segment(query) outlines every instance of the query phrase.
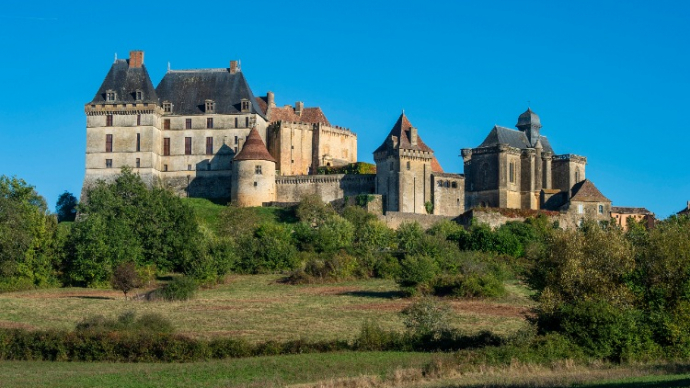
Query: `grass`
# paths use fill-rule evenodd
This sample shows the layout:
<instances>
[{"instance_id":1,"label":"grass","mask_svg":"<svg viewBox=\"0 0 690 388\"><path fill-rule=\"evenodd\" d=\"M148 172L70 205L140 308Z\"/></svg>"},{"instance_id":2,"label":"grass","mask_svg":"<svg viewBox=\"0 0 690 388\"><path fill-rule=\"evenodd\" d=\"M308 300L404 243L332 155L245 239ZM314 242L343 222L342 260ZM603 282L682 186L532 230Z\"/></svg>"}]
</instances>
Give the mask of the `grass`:
<instances>
[{"instance_id":1,"label":"grass","mask_svg":"<svg viewBox=\"0 0 690 388\"><path fill-rule=\"evenodd\" d=\"M148 312L159 313L173 322L176 331L196 338L229 337L242 337L250 341L309 339L307 340L348 340L356 336L364 322L371 320L390 330L404 330L399 312L412 301L402 298L395 283L391 280L374 279L321 285L290 285L279 283L280 275L244 275L230 277L227 283L208 290L201 290L193 300L181 302L166 302L126 301L119 291L76 288L48 289L0 294L0 327L22 327L40 329L73 329L76 323L88 317L100 314L112 318L131 310L140 314ZM471 300L452 301L453 312L451 325L470 333L486 329L498 334L506 334L516 331L525 324L524 314L532 302L515 290L504 299L495 301Z\"/></svg>"},{"instance_id":2,"label":"grass","mask_svg":"<svg viewBox=\"0 0 690 388\"><path fill-rule=\"evenodd\" d=\"M199 221L213 231L217 232L219 226L220 214L226 207L228 200L217 200L213 201L208 199L200 198L182 198L183 201L192 207ZM257 214L262 222L267 222L272 221L276 222L291 223L297 222L294 208L264 207L256 207L252 208Z\"/></svg>"}]
</instances>

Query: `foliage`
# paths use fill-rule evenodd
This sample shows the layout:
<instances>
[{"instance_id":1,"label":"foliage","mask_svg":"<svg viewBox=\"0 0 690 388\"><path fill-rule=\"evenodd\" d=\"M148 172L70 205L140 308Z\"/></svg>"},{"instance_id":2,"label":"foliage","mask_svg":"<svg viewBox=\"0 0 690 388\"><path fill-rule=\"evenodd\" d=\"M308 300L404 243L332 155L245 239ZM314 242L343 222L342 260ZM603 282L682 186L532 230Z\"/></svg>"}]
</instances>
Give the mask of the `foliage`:
<instances>
[{"instance_id":1,"label":"foliage","mask_svg":"<svg viewBox=\"0 0 690 388\"><path fill-rule=\"evenodd\" d=\"M448 324L450 312L450 306L431 297L423 297L407 307L401 312L406 328L416 335L421 336L429 336L435 339L440 338L443 333L449 330Z\"/></svg>"},{"instance_id":2,"label":"foliage","mask_svg":"<svg viewBox=\"0 0 690 388\"><path fill-rule=\"evenodd\" d=\"M426 201L424 204L425 210L427 214L433 214L434 208L434 206L432 202L430 201Z\"/></svg>"},{"instance_id":3,"label":"foliage","mask_svg":"<svg viewBox=\"0 0 690 388\"><path fill-rule=\"evenodd\" d=\"M142 282L136 266L133 262L122 262L114 270L111 279L111 284L114 289L122 291L126 300L128 292L141 286Z\"/></svg>"},{"instance_id":4,"label":"foliage","mask_svg":"<svg viewBox=\"0 0 690 388\"><path fill-rule=\"evenodd\" d=\"M357 162L342 166L323 166L318 168L318 174L355 174L359 175L364 174L376 174L376 166L373 164L362 162Z\"/></svg>"},{"instance_id":5,"label":"foliage","mask_svg":"<svg viewBox=\"0 0 690 388\"><path fill-rule=\"evenodd\" d=\"M115 319L110 319L100 315L87 318L83 320L76 325L75 331L81 333L100 333L123 332L163 333L173 333L173 326L171 322L159 314L151 313L147 313L137 317L135 312L129 311L120 315Z\"/></svg>"},{"instance_id":6,"label":"foliage","mask_svg":"<svg viewBox=\"0 0 690 388\"><path fill-rule=\"evenodd\" d=\"M74 221L76 217L78 201L76 197L71 193L64 191L58 198L56 205L56 210L57 218L58 222L69 221Z\"/></svg>"},{"instance_id":7,"label":"foliage","mask_svg":"<svg viewBox=\"0 0 690 388\"><path fill-rule=\"evenodd\" d=\"M195 295L198 288L198 284L193 278L184 276L174 277L172 281L161 288L153 291L149 296L149 300L156 300L160 299L168 301L184 301L192 299Z\"/></svg>"}]
</instances>

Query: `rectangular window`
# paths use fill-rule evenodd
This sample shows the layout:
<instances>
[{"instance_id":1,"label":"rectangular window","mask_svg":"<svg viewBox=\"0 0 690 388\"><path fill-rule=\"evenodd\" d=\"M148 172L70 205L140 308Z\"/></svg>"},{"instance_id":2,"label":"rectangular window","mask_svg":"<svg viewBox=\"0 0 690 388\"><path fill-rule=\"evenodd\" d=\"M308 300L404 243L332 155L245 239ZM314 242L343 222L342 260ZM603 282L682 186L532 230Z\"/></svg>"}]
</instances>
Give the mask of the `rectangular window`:
<instances>
[{"instance_id":1,"label":"rectangular window","mask_svg":"<svg viewBox=\"0 0 690 388\"><path fill-rule=\"evenodd\" d=\"M514 164L512 161L509 165L509 179L510 183L514 183L515 181L515 177Z\"/></svg>"},{"instance_id":2,"label":"rectangular window","mask_svg":"<svg viewBox=\"0 0 690 388\"><path fill-rule=\"evenodd\" d=\"M190 137L185 137L185 155L191 155L192 153L192 138Z\"/></svg>"},{"instance_id":3,"label":"rectangular window","mask_svg":"<svg viewBox=\"0 0 690 388\"><path fill-rule=\"evenodd\" d=\"M238 119L236 116L235 121L235 125L234 125L236 129L238 126Z\"/></svg>"},{"instance_id":4,"label":"rectangular window","mask_svg":"<svg viewBox=\"0 0 690 388\"><path fill-rule=\"evenodd\" d=\"M188 164L187 168L188 166L188 171L191 171L192 170L192 166L193 165L189 164Z\"/></svg>"},{"instance_id":5,"label":"rectangular window","mask_svg":"<svg viewBox=\"0 0 690 388\"><path fill-rule=\"evenodd\" d=\"M112 168L112 159L106 159L106 168Z\"/></svg>"},{"instance_id":6,"label":"rectangular window","mask_svg":"<svg viewBox=\"0 0 690 388\"><path fill-rule=\"evenodd\" d=\"M245 127L249 127L249 117L246 117L245 120Z\"/></svg>"},{"instance_id":7,"label":"rectangular window","mask_svg":"<svg viewBox=\"0 0 690 388\"><path fill-rule=\"evenodd\" d=\"M206 154L208 155L212 155L213 153L213 137L206 137Z\"/></svg>"},{"instance_id":8,"label":"rectangular window","mask_svg":"<svg viewBox=\"0 0 690 388\"><path fill-rule=\"evenodd\" d=\"M238 143L238 136L235 136L234 139L234 144L237 145Z\"/></svg>"},{"instance_id":9,"label":"rectangular window","mask_svg":"<svg viewBox=\"0 0 690 388\"><path fill-rule=\"evenodd\" d=\"M604 212L604 207L603 205L599 205L598 208L598 210L599 214L603 214Z\"/></svg>"},{"instance_id":10,"label":"rectangular window","mask_svg":"<svg viewBox=\"0 0 690 388\"><path fill-rule=\"evenodd\" d=\"M167 172L168 170L168 165L166 164L164 164L164 171Z\"/></svg>"},{"instance_id":11,"label":"rectangular window","mask_svg":"<svg viewBox=\"0 0 690 388\"><path fill-rule=\"evenodd\" d=\"M106 126L113 126L113 115L109 115L111 114L107 115L106 116Z\"/></svg>"},{"instance_id":12,"label":"rectangular window","mask_svg":"<svg viewBox=\"0 0 690 388\"><path fill-rule=\"evenodd\" d=\"M162 129L166 130L170 130L171 126L170 125L170 119L164 119L164 128Z\"/></svg>"},{"instance_id":13,"label":"rectangular window","mask_svg":"<svg viewBox=\"0 0 690 388\"><path fill-rule=\"evenodd\" d=\"M136 168L140 168L140 158L136 158Z\"/></svg>"},{"instance_id":14,"label":"rectangular window","mask_svg":"<svg viewBox=\"0 0 690 388\"><path fill-rule=\"evenodd\" d=\"M256 165L255 168L255 174L260 175L262 174L262 166L260 165Z\"/></svg>"},{"instance_id":15,"label":"rectangular window","mask_svg":"<svg viewBox=\"0 0 690 388\"><path fill-rule=\"evenodd\" d=\"M141 124L141 115L139 115L141 114L137 115L137 124L135 125L140 126Z\"/></svg>"},{"instance_id":16,"label":"rectangular window","mask_svg":"<svg viewBox=\"0 0 690 388\"><path fill-rule=\"evenodd\" d=\"M583 205L581 204L579 204L578 207L578 214L580 214L584 213Z\"/></svg>"},{"instance_id":17,"label":"rectangular window","mask_svg":"<svg viewBox=\"0 0 690 388\"><path fill-rule=\"evenodd\" d=\"M111 134L106 134L106 141L105 148L105 152L112 152L113 135Z\"/></svg>"},{"instance_id":18,"label":"rectangular window","mask_svg":"<svg viewBox=\"0 0 690 388\"><path fill-rule=\"evenodd\" d=\"M170 138L164 138L163 141L163 155L165 156L169 156L170 154Z\"/></svg>"},{"instance_id":19,"label":"rectangular window","mask_svg":"<svg viewBox=\"0 0 690 388\"><path fill-rule=\"evenodd\" d=\"M207 128L211 129L212 127L213 129L213 118L207 118Z\"/></svg>"},{"instance_id":20,"label":"rectangular window","mask_svg":"<svg viewBox=\"0 0 690 388\"><path fill-rule=\"evenodd\" d=\"M136 151L139 152L140 152L141 148L140 146L141 142L141 138L140 133L137 133L136 136Z\"/></svg>"},{"instance_id":21,"label":"rectangular window","mask_svg":"<svg viewBox=\"0 0 690 388\"><path fill-rule=\"evenodd\" d=\"M186 119L185 126L186 129L192 129L192 119Z\"/></svg>"}]
</instances>

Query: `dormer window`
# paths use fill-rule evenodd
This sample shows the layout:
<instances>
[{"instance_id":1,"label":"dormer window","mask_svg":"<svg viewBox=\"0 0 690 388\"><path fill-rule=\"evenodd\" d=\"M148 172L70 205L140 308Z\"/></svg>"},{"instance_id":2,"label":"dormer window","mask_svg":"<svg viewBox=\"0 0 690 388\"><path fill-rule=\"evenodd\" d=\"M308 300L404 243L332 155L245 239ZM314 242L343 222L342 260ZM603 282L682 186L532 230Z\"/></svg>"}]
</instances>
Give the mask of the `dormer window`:
<instances>
[{"instance_id":1,"label":"dormer window","mask_svg":"<svg viewBox=\"0 0 690 388\"><path fill-rule=\"evenodd\" d=\"M242 99L241 102L241 111L242 113L246 113L250 112L251 106L251 102L247 99Z\"/></svg>"},{"instance_id":2,"label":"dormer window","mask_svg":"<svg viewBox=\"0 0 690 388\"><path fill-rule=\"evenodd\" d=\"M106 93L106 101L111 102L116 100L116 94L114 90L107 90Z\"/></svg>"},{"instance_id":3,"label":"dormer window","mask_svg":"<svg viewBox=\"0 0 690 388\"><path fill-rule=\"evenodd\" d=\"M140 101L143 100L143 91L139 90L136 90L135 93L135 99L136 101Z\"/></svg>"},{"instance_id":4,"label":"dormer window","mask_svg":"<svg viewBox=\"0 0 690 388\"><path fill-rule=\"evenodd\" d=\"M172 113L172 103L168 102L164 102L163 105L163 111L166 113Z\"/></svg>"},{"instance_id":5,"label":"dormer window","mask_svg":"<svg viewBox=\"0 0 690 388\"><path fill-rule=\"evenodd\" d=\"M212 100L205 100L205 112L208 113L215 113L215 102Z\"/></svg>"}]
</instances>

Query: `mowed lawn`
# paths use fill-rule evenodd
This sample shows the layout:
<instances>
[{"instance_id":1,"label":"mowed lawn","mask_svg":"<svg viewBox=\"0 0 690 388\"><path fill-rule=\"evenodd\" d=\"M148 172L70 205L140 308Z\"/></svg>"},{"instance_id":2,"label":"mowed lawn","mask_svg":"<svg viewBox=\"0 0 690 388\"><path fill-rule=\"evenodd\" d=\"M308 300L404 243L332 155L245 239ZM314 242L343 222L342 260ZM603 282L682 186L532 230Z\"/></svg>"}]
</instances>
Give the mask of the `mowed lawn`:
<instances>
[{"instance_id":1,"label":"mowed lawn","mask_svg":"<svg viewBox=\"0 0 690 388\"><path fill-rule=\"evenodd\" d=\"M291 285L280 283L281 275L243 275L229 277L227 283L211 289L199 291L195 299L183 302L125 300L121 291L75 288L62 288L0 294L0 327L36 329L73 329L76 323L88 317L99 315L114 317L127 311L142 313L159 313L172 321L178 333L200 338L223 337L240 337L253 341L306 339L310 341L339 339L344 340L354 339L365 321L375 322L385 329L400 330L405 329L399 312L414 300L402 298L394 281L377 279L316 285ZM455 300L450 302L453 313L451 325L470 333L488 330L498 334L507 334L522 328L531 303L523 286L508 284L509 295L499 300Z\"/></svg>"}]
</instances>

